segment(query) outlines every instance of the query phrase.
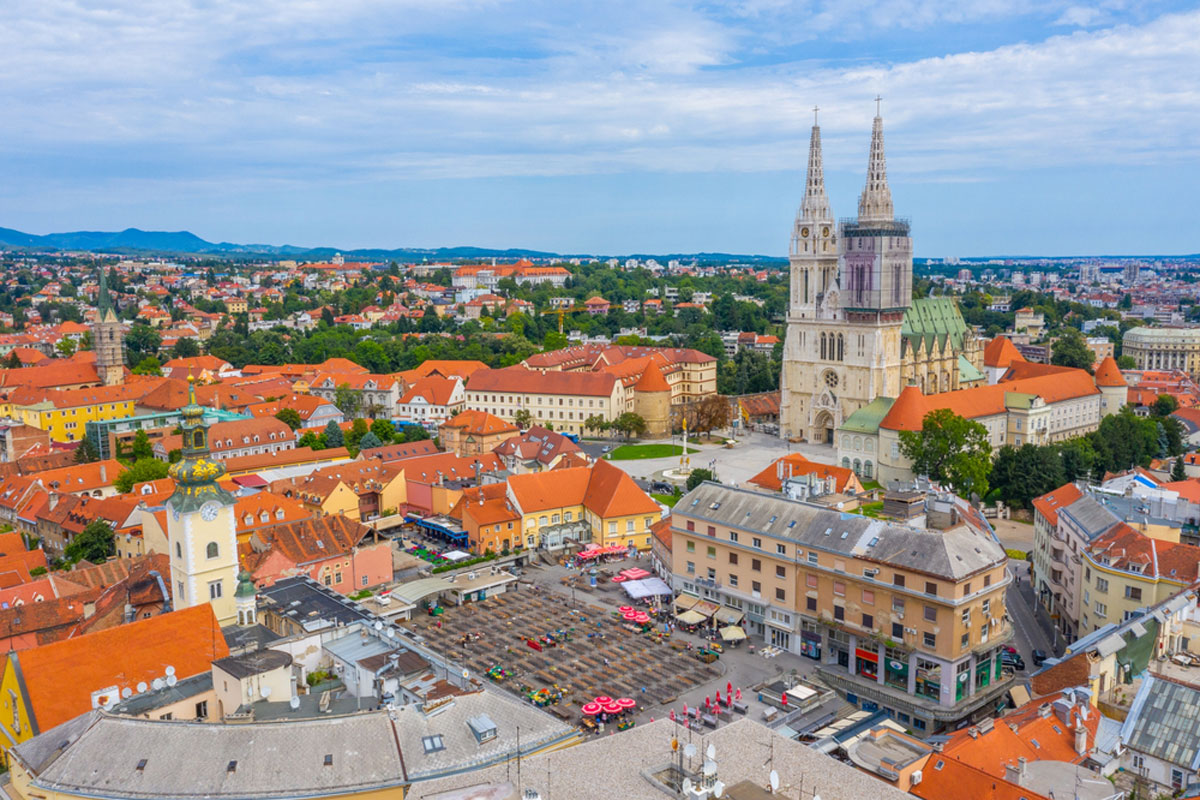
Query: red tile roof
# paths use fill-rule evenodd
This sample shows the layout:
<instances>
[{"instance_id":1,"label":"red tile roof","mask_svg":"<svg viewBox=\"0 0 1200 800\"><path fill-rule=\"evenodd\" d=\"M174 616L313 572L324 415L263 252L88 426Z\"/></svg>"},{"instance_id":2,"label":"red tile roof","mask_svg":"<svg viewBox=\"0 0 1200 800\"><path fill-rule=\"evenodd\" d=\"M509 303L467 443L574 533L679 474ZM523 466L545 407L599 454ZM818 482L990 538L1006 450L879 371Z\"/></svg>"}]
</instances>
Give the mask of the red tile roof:
<instances>
[{"instance_id":1,"label":"red tile roof","mask_svg":"<svg viewBox=\"0 0 1200 800\"><path fill-rule=\"evenodd\" d=\"M921 782L910 789L910 793L923 800L1021 800L1050 800L1046 796L996 777L976 768L938 753L933 753L927 760L923 769Z\"/></svg>"},{"instance_id":2,"label":"red tile roof","mask_svg":"<svg viewBox=\"0 0 1200 800\"><path fill-rule=\"evenodd\" d=\"M517 427L487 412L476 410L465 410L443 423L442 428L462 429L462 435L485 436L508 432L518 432Z\"/></svg>"},{"instance_id":3,"label":"red tile roof","mask_svg":"<svg viewBox=\"0 0 1200 800\"><path fill-rule=\"evenodd\" d=\"M275 549L295 565L305 565L348 554L368 535L374 535L373 531L360 523L340 515L318 517L258 530L251 534L251 548L256 552L262 553L269 549Z\"/></svg>"},{"instance_id":4,"label":"red tile roof","mask_svg":"<svg viewBox=\"0 0 1200 800\"><path fill-rule=\"evenodd\" d=\"M783 470L786 476L790 465L792 475L798 477L815 473L821 478L831 477L835 479L837 491L845 491L847 484L857 483L857 479L851 469L812 462L799 453L793 453L775 460L769 466L747 481L757 486L774 491L779 491L782 487L782 480L779 476L780 464L784 464Z\"/></svg>"},{"instance_id":5,"label":"red tile roof","mask_svg":"<svg viewBox=\"0 0 1200 800\"><path fill-rule=\"evenodd\" d=\"M637 392L670 392L670 386L664 377L660 368L655 360L651 359L640 377L634 387Z\"/></svg>"},{"instance_id":6,"label":"red tile roof","mask_svg":"<svg viewBox=\"0 0 1200 800\"><path fill-rule=\"evenodd\" d=\"M1088 553L1099 562L1118 570L1133 571L1152 579L1157 578L1188 584L1200 578L1200 547L1186 544L1159 540L1146 536L1129 525L1122 522L1114 526L1110 531L1094 540L1088 547Z\"/></svg>"},{"instance_id":7,"label":"red tile roof","mask_svg":"<svg viewBox=\"0 0 1200 800\"><path fill-rule=\"evenodd\" d=\"M516 366L503 369L480 370L471 377L468 386L469 392L497 392L521 394L537 394L608 397L612 395L618 378L606 372L588 372L538 371Z\"/></svg>"},{"instance_id":8,"label":"red tile roof","mask_svg":"<svg viewBox=\"0 0 1200 800\"><path fill-rule=\"evenodd\" d=\"M1036 510L1053 526L1057 525L1057 516L1059 509L1070 505L1082 497L1083 493L1075 484L1069 483L1033 500L1033 504Z\"/></svg>"},{"instance_id":9,"label":"red tile roof","mask_svg":"<svg viewBox=\"0 0 1200 800\"><path fill-rule=\"evenodd\" d=\"M1026 361L1014 344L1007 337L999 336L989 342L984 351L984 364L988 367L1008 367L1015 361Z\"/></svg>"},{"instance_id":10,"label":"red tile roof","mask_svg":"<svg viewBox=\"0 0 1200 800\"><path fill-rule=\"evenodd\" d=\"M426 403L436 406L446 406L450 401L455 390L459 385L459 379L434 376L427 376L417 380L399 401L406 404L413 402L419 398L424 399Z\"/></svg>"},{"instance_id":11,"label":"red tile roof","mask_svg":"<svg viewBox=\"0 0 1200 800\"><path fill-rule=\"evenodd\" d=\"M628 474L606 461L600 460L591 467L578 467L512 476L508 479L508 485L521 510L527 514L543 510L582 504L595 514L603 518L649 514L657 516L660 512L658 504L636 485Z\"/></svg>"},{"instance_id":12,"label":"red tile roof","mask_svg":"<svg viewBox=\"0 0 1200 800\"><path fill-rule=\"evenodd\" d=\"M1112 356L1107 356L1097 367L1094 374L1095 382L1098 386L1110 387L1121 386L1126 386L1127 384L1115 360Z\"/></svg>"}]
</instances>

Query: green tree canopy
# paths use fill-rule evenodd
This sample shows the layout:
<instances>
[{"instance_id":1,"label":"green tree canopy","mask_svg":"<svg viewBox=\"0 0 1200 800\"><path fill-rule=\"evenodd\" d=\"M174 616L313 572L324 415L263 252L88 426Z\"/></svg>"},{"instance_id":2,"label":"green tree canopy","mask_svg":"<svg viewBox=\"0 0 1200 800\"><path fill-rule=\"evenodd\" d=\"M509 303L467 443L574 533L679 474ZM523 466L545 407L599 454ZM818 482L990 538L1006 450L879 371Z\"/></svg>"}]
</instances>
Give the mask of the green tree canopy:
<instances>
[{"instance_id":1,"label":"green tree canopy","mask_svg":"<svg viewBox=\"0 0 1200 800\"><path fill-rule=\"evenodd\" d=\"M370 430L382 443L386 443L391 442L396 433L396 430L390 421L385 419L377 419L372 422Z\"/></svg>"},{"instance_id":2,"label":"green tree canopy","mask_svg":"<svg viewBox=\"0 0 1200 800\"><path fill-rule=\"evenodd\" d=\"M169 465L165 462L152 458L144 458L134 462L132 466L122 471L114 481L115 488L121 493L130 493L134 485L148 481L156 480L167 477Z\"/></svg>"},{"instance_id":3,"label":"green tree canopy","mask_svg":"<svg viewBox=\"0 0 1200 800\"><path fill-rule=\"evenodd\" d=\"M105 520L97 518L88 524L64 549L64 558L73 563L84 560L94 563L102 563L115 553L115 537L113 529Z\"/></svg>"},{"instance_id":4,"label":"green tree canopy","mask_svg":"<svg viewBox=\"0 0 1200 800\"><path fill-rule=\"evenodd\" d=\"M1067 327L1053 344L1052 349L1051 363L1057 365L1084 369L1091 373L1096 354L1088 346L1082 334L1078 329Z\"/></svg>"},{"instance_id":5,"label":"green tree canopy","mask_svg":"<svg viewBox=\"0 0 1200 800\"><path fill-rule=\"evenodd\" d=\"M982 424L964 418L947 409L935 409L924 416L921 431L900 431L900 450L912 462L913 473L928 476L931 480L951 486L963 496L975 493L982 497L988 490L988 476L991 466L991 447L986 429Z\"/></svg>"},{"instance_id":6,"label":"green tree canopy","mask_svg":"<svg viewBox=\"0 0 1200 800\"><path fill-rule=\"evenodd\" d=\"M380 447L384 444L373 431L369 431L359 440L359 451Z\"/></svg>"},{"instance_id":7,"label":"green tree canopy","mask_svg":"<svg viewBox=\"0 0 1200 800\"><path fill-rule=\"evenodd\" d=\"M190 337L183 337L178 339L172 349L172 356L175 358L192 358L200 355L200 348L198 342L194 339Z\"/></svg>"},{"instance_id":8,"label":"green tree canopy","mask_svg":"<svg viewBox=\"0 0 1200 800\"><path fill-rule=\"evenodd\" d=\"M294 431L302 427L303 421L298 412L292 408L283 408L275 414L275 418L283 422L287 425Z\"/></svg>"},{"instance_id":9,"label":"green tree canopy","mask_svg":"<svg viewBox=\"0 0 1200 800\"><path fill-rule=\"evenodd\" d=\"M691 471L688 477L686 485L689 491L695 488L705 481L714 481L715 477L710 469L704 468L698 468Z\"/></svg>"},{"instance_id":10,"label":"green tree canopy","mask_svg":"<svg viewBox=\"0 0 1200 800\"><path fill-rule=\"evenodd\" d=\"M1157 396L1152 408L1153 414L1160 417L1167 417L1178 409L1178 401L1173 395L1167 394L1162 394Z\"/></svg>"},{"instance_id":11,"label":"green tree canopy","mask_svg":"<svg viewBox=\"0 0 1200 800\"><path fill-rule=\"evenodd\" d=\"M162 372L160 360L154 356L147 356L137 363L132 369L133 374L148 376L161 376Z\"/></svg>"},{"instance_id":12,"label":"green tree canopy","mask_svg":"<svg viewBox=\"0 0 1200 800\"><path fill-rule=\"evenodd\" d=\"M345 438L341 429L335 421L331 420L326 427L323 435L327 446L331 448L337 448L345 446Z\"/></svg>"},{"instance_id":13,"label":"green tree canopy","mask_svg":"<svg viewBox=\"0 0 1200 800\"><path fill-rule=\"evenodd\" d=\"M153 447L149 440L147 433L143 429L136 432L132 443L131 452L132 457L136 461L153 458Z\"/></svg>"}]
</instances>

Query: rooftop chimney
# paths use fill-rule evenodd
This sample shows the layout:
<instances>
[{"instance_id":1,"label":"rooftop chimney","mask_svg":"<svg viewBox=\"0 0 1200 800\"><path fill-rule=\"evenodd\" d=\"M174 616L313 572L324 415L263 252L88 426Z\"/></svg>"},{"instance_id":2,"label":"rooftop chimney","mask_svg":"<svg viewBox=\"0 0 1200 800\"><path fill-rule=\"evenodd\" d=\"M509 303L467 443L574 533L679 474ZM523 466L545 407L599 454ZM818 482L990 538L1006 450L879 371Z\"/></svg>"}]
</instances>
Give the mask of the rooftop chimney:
<instances>
[{"instance_id":1,"label":"rooftop chimney","mask_svg":"<svg viewBox=\"0 0 1200 800\"><path fill-rule=\"evenodd\" d=\"M1010 783L1017 785L1020 785L1020 774L1019 767L1016 765L1008 762L1005 766L1005 780Z\"/></svg>"},{"instance_id":2,"label":"rooftop chimney","mask_svg":"<svg viewBox=\"0 0 1200 800\"><path fill-rule=\"evenodd\" d=\"M1087 754L1088 750L1087 743L1087 729L1082 720L1077 720L1075 731L1075 749L1077 753L1082 756Z\"/></svg>"},{"instance_id":3,"label":"rooftop chimney","mask_svg":"<svg viewBox=\"0 0 1200 800\"><path fill-rule=\"evenodd\" d=\"M102 464L100 466L100 473L101 481L106 483L107 481L106 465Z\"/></svg>"}]
</instances>

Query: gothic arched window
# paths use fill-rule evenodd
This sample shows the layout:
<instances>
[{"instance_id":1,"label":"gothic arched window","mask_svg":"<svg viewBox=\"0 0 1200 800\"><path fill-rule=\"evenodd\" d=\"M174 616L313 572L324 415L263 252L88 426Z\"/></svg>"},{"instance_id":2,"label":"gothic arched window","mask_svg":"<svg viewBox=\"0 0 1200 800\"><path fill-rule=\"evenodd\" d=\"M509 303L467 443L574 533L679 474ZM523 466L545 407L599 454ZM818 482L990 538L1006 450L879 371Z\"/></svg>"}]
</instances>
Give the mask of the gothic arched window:
<instances>
[{"instance_id":1,"label":"gothic arched window","mask_svg":"<svg viewBox=\"0 0 1200 800\"><path fill-rule=\"evenodd\" d=\"M821 334L820 345L820 358L824 361L827 357L827 350L826 335L824 332Z\"/></svg>"},{"instance_id":2,"label":"gothic arched window","mask_svg":"<svg viewBox=\"0 0 1200 800\"><path fill-rule=\"evenodd\" d=\"M839 362L844 360L844 335L839 333L837 340L837 359Z\"/></svg>"}]
</instances>

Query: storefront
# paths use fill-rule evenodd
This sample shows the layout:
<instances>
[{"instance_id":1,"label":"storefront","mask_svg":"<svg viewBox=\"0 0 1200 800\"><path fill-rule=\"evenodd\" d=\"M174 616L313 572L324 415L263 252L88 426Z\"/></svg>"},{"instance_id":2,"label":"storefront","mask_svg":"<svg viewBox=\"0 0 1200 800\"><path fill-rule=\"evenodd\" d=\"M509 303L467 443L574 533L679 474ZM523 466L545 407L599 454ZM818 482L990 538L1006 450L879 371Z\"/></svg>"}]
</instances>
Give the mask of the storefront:
<instances>
[{"instance_id":1,"label":"storefront","mask_svg":"<svg viewBox=\"0 0 1200 800\"><path fill-rule=\"evenodd\" d=\"M842 631L831 629L828 635L828 646L830 650L829 654L832 662L836 663L842 667L848 667L850 663L849 640L849 635Z\"/></svg>"},{"instance_id":2,"label":"storefront","mask_svg":"<svg viewBox=\"0 0 1200 800\"><path fill-rule=\"evenodd\" d=\"M918 657L916 675L916 694L940 702L941 684L941 664L924 659Z\"/></svg>"},{"instance_id":3,"label":"storefront","mask_svg":"<svg viewBox=\"0 0 1200 800\"><path fill-rule=\"evenodd\" d=\"M806 620L801 622L801 654L815 660L820 660L822 649L822 636L821 629L815 624Z\"/></svg>"},{"instance_id":4,"label":"storefront","mask_svg":"<svg viewBox=\"0 0 1200 800\"><path fill-rule=\"evenodd\" d=\"M968 680L970 677L970 666L969 661L965 661L957 665L956 669L955 686L955 702L961 701L968 693Z\"/></svg>"},{"instance_id":5,"label":"storefront","mask_svg":"<svg viewBox=\"0 0 1200 800\"><path fill-rule=\"evenodd\" d=\"M909 669L907 653L895 648L888 648L885 652L885 670L884 674L885 684L891 687L905 691L908 691L908 679Z\"/></svg>"},{"instance_id":6,"label":"storefront","mask_svg":"<svg viewBox=\"0 0 1200 800\"><path fill-rule=\"evenodd\" d=\"M876 651L857 648L855 652L855 674L859 675L873 681L878 680L878 663L879 659Z\"/></svg>"}]
</instances>

